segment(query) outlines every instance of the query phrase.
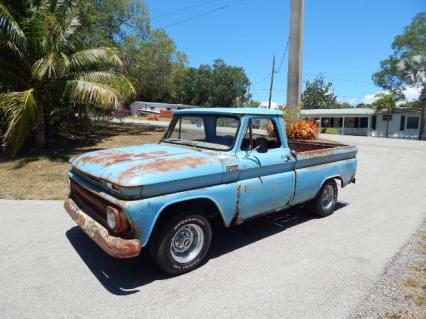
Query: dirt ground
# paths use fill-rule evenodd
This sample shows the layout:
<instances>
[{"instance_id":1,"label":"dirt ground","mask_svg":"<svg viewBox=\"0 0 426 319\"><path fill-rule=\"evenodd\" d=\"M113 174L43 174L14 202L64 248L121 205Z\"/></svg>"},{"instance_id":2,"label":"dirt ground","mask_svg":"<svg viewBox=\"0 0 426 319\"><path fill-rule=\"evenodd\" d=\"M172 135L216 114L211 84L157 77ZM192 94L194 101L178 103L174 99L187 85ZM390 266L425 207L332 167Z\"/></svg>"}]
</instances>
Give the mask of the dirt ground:
<instances>
[{"instance_id":1,"label":"dirt ground","mask_svg":"<svg viewBox=\"0 0 426 319\"><path fill-rule=\"evenodd\" d=\"M51 144L45 155L39 156L27 156L15 159L0 158L0 199L36 199L59 200L64 199L67 193L66 173L70 168L68 160L73 156L90 151L114 147L157 142L163 133L164 129L158 128L150 128L140 125L104 123L99 125L90 133L56 141Z\"/></svg>"}]
</instances>

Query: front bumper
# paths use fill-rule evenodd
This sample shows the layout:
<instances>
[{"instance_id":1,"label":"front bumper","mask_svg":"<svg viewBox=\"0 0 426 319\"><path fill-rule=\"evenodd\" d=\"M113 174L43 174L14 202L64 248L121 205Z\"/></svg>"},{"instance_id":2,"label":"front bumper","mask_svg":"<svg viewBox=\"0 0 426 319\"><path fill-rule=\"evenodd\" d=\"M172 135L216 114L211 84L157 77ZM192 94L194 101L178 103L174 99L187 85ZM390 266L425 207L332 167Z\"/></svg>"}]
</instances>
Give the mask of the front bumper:
<instances>
[{"instance_id":1,"label":"front bumper","mask_svg":"<svg viewBox=\"0 0 426 319\"><path fill-rule=\"evenodd\" d=\"M125 239L118 237L111 236L106 228L93 219L87 214L82 211L71 198L67 198L64 203L64 208L71 217L92 240L107 253L112 256L118 258L130 258L139 255L141 250L141 242L137 239Z\"/></svg>"}]
</instances>

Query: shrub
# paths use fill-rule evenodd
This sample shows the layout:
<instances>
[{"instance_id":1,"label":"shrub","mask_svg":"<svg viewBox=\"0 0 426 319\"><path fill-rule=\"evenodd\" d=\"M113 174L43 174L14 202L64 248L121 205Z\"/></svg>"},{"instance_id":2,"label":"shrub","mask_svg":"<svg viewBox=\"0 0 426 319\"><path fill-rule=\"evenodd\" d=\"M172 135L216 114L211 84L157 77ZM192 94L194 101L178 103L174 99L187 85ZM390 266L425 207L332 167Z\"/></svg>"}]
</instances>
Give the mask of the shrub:
<instances>
[{"instance_id":1,"label":"shrub","mask_svg":"<svg viewBox=\"0 0 426 319\"><path fill-rule=\"evenodd\" d=\"M151 121L158 121L160 120L160 116L155 114L150 114L146 116L145 119Z\"/></svg>"},{"instance_id":2,"label":"shrub","mask_svg":"<svg viewBox=\"0 0 426 319\"><path fill-rule=\"evenodd\" d=\"M320 132L319 126L315 122L307 120L297 120L293 121L286 121L286 130L288 138L293 140L297 139L304 140L313 140L317 138Z\"/></svg>"},{"instance_id":3,"label":"shrub","mask_svg":"<svg viewBox=\"0 0 426 319\"><path fill-rule=\"evenodd\" d=\"M338 135L340 134L338 130L335 128L322 128L321 131L321 133L328 134Z\"/></svg>"}]
</instances>

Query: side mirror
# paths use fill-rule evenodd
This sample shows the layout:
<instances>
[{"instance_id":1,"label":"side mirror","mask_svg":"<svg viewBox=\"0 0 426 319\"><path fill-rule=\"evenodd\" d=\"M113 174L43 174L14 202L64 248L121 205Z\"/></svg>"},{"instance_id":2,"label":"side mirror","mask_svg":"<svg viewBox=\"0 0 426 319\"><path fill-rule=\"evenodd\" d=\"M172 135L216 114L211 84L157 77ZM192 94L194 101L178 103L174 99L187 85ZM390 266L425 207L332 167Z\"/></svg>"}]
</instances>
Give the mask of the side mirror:
<instances>
[{"instance_id":1,"label":"side mirror","mask_svg":"<svg viewBox=\"0 0 426 319\"><path fill-rule=\"evenodd\" d=\"M267 153L268 149L267 145L263 144L256 147L258 153Z\"/></svg>"}]
</instances>

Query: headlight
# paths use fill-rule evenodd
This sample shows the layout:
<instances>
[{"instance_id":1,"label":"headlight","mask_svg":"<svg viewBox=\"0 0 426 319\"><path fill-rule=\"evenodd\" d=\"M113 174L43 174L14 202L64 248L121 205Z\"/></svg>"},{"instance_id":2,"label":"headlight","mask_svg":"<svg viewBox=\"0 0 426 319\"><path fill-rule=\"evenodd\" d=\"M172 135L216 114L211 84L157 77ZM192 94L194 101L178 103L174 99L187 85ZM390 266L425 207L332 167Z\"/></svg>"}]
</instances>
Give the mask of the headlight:
<instances>
[{"instance_id":1,"label":"headlight","mask_svg":"<svg viewBox=\"0 0 426 319\"><path fill-rule=\"evenodd\" d=\"M111 206L107 206L106 208L106 212L107 224L109 229L116 233L125 231L128 229L128 225L126 217L116 208Z\"/></svg>"},{"instance_id":2,"label":"headlight","mask_svg":"<svg viewBox=\"0 0 426 319\"><path fill-rule=\"evenodd\" d=\"M109 228L114 231L116 230L117 222L116 210L115 209L111 207L107 207L106 211L107 215L107 223Z\"/></svg>"}]
</instances>

